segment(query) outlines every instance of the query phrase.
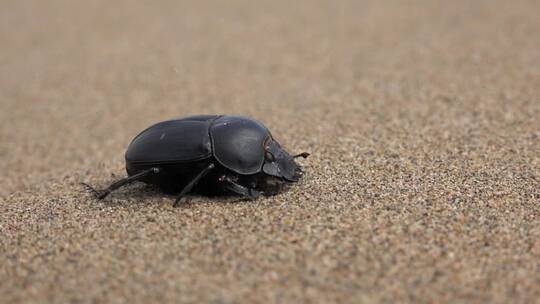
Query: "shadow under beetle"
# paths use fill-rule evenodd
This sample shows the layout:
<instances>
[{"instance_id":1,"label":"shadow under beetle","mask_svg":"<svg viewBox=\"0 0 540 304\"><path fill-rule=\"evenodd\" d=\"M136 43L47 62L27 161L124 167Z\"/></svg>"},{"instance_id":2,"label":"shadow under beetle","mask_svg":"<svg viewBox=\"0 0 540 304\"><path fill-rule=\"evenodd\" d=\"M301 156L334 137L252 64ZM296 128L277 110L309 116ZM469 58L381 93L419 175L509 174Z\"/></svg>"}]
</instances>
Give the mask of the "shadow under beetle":
<instances>
[{"instance_id":1,"label":"shadow under beetle","mask_svg":"<svg viewBox=\"0 0 540 304\"><path fill-rule=\"evenodd\" d=\"M102 190L97 190L86 184L89 189L93 191L98 199L102 199L116 189L135 181L155 185L165 193L178 194L173 207L178 206L181 199L189 192L194 192L209 195L217 195L231 192L252 200L262 195L274 195L280 192L286 184L298 181L302 173L300 166L295 162L295 158L310 156L305 152L292 156L283 149L263 124L255 120L239 116L213 115L198 115L158 123L144 130L132 140L125 154L128 177L119 180Z\"/></svg>"}]
</instances>

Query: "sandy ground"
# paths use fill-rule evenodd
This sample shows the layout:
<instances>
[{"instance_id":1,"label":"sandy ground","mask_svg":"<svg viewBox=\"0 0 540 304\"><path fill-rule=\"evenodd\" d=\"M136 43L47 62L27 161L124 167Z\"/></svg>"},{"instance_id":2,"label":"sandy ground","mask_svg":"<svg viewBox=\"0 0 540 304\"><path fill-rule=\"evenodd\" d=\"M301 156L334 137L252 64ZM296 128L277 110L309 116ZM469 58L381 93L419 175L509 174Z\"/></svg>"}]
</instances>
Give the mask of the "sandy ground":
<instances>
[{"instance_id":1,"label":"sandy ground","mask_svg":"<svg viewBox=\"0 0 540 304\"><path fill-rule=\"evenodd\" d=\"M540 299L540 2L536 1L204 1L1 1L0 22L0 302L131 302L166 301L226 303L395 302L532 302ZM172 209L172 198L139 184L120 190L105 201L97 202L80 189L80 181L104 186L124 174L123 152L134 135L154 122L195 113L223 113L249 115L263 121L291 152L310 151L313 156L303 162L306 178L286 193L254 202L240 202L233 198L209 199L192 195L188 208Z\"/></svg>"}]
</instances>

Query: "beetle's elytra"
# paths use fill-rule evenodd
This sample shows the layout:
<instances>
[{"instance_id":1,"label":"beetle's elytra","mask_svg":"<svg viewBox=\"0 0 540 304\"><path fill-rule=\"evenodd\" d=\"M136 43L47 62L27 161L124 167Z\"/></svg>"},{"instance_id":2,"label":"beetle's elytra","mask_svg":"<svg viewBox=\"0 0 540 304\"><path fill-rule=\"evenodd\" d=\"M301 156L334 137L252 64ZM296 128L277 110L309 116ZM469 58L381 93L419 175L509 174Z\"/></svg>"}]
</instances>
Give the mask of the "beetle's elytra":
<instances>
[{"instance_id":1,"label":"beetle's elytra","mask_svg":"<svg viewBox=\"0 0 540 304\"><path fill-rule=\"evenodd\" d=\"M161 122L144 130L133 139L125 153L127 177L115 182L105 189L97 190L87 185L96 195L98 199L103 199L114 190L132 182L137 181L155 185L166 193L178 193L174 206L178 206L181 198L190 192L205 194L213 194L234 193L246 198L255 199L261 195L274 195L281 191L285 184L299 181L302 172L300 166L295 162L295 158L300 157L306 158L309 154L305 152L292 156L283 149L263 124L247 117L220 115L199 115Z\"/></svg>"}]
</instances>

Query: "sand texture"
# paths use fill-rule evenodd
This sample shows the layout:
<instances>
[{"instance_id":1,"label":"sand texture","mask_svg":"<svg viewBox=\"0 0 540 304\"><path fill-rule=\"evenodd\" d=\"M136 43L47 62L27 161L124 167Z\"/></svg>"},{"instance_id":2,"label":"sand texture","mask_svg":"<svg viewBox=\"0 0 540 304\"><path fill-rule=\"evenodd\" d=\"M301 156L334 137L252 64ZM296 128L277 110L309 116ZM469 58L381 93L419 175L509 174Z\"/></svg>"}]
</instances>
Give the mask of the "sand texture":
<instances>
[{"instance_id":1,"label":"sand texture","mask_svg":"<svg viewBox=\"0 0 540 304\"><path fill-rule=\"evenodd\" d=\"M0 303L148 303L153 302L214 303L392 303L399 302L430 303L458 302L529 303L540 300L540 1L527 1L236 1L0 1ZM173 198L141 184L129 185L99 203L83 190L80 181L103 186L124 175L124 151L137 132L158 121L200 113L242 114L260 119L291 153L312 152L312 157L301 161L307 174L301 182L278 196L247 202L231 197L212 199L192 195L188 207L173 209Z\"/></svg>"}]
</instances>

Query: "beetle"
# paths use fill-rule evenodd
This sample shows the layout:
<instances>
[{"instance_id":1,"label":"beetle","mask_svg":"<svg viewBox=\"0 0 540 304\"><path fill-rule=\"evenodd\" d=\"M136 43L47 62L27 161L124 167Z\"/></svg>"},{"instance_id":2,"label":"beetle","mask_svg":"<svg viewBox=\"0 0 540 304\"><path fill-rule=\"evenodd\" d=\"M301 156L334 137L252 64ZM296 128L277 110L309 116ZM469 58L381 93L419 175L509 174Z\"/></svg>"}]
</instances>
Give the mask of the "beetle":
<instances>
[{"instance_id":1,"label":"beetle","mask_svg":"<svg viewBox=\"0 0 540 304\"><path fill-rule=\"evenodd\" d=\"M157 123L140 132L130 143L125 154L127 176L113 183L105 189L98 190L87 184L83 184L92 191L99 200L103 199L113 191L125 185L138 181L157 186L163 192L177 195L173 206L177 207L184 196L191 192L209 195L236 194L251 200L257 199L261 194L269 196L279 193L285 185L299 181L303 171L294 159L300 157L307 158L310 154L305 152L292 156L280 146L268 129L259 121L244 116L216 115L196 115Z\"/></svg>"}]
</instances>

